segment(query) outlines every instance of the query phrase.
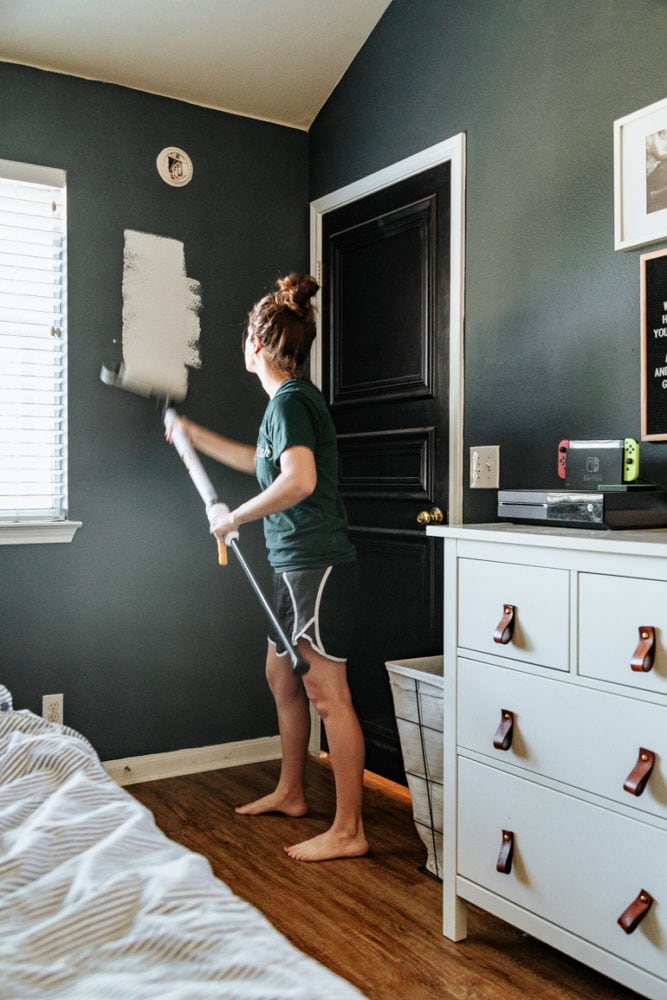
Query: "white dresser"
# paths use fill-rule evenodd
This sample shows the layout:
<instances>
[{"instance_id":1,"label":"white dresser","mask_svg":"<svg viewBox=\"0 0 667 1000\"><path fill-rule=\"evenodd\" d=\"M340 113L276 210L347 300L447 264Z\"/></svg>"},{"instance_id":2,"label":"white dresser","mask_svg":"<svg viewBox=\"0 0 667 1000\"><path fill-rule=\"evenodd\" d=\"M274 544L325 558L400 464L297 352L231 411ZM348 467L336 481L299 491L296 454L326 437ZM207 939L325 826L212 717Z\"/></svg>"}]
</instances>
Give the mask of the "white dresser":
<instances>
[{"instance_id":1,"label":"white dresser","mask_svg":"<svg viewBox=\"0 0 667 1000\"><path fill-rule=\"evenodd\" d=\"M455 941L466 937L466 900L473 903L652 999L667 998L667 531L604 532L495 524L429 528L427 533L444 539L445 609L444 680L444 934Z\"/></svg>"}]
</instances>

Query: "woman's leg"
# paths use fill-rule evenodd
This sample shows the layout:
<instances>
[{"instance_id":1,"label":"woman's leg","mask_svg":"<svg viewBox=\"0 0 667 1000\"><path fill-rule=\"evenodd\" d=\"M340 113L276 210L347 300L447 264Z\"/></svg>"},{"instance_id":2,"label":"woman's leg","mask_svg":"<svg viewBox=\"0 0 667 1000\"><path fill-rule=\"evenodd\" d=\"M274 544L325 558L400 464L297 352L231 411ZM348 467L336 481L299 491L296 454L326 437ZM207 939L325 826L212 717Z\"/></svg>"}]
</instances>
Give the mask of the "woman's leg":
<instances>
[{"instance_id":1,"label":"woman's leg","mask_svg":"<svg viewBox=\"0 0 667 1000\"><path fill-rule=\"evenodd\" d=\"M332 825L326 832L299 844L285 847L288 856L301 861L316 861L347 857L357 857L368 853L368 844L364 833L362 817L363 777L365 752L362 732L353 706L346 675L346 664L328 659L316 653L309 644L302 639L298 649L310 663L310 669L302 678L308 697L320 715L325 727L336 788L336 811Z\"/></svg>"},{"instance_id":2,"label":"woman's leg","mask_svg":"<svg viewBox=\"0 0 667 1000\"><path fill-rule=\"evenodd\" d=\"M281 812L290 816L304 816L308 810L304 792L304 781L305 765L310 732L310 715L308 701L301 678L297 677L291 669L291 661L287 655L279 657L273 644L269 642L266 663L266 676L276 705L282 750L282 758L280 776L275 790L263 798L236 808L237 814L256 815L268 812Z\"/></svg>"}]
</instances>

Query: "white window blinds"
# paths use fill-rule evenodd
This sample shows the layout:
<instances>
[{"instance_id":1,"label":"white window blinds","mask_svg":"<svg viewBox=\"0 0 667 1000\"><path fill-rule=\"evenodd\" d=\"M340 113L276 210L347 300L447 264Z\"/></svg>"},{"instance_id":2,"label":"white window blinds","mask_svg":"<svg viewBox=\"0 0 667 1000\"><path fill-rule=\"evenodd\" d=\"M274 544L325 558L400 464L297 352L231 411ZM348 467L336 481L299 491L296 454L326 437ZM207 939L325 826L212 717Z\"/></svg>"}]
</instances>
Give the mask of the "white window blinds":
<instances>
[{"instance_id":1,"label":"white window blinds","mask_svg":"<svg viewBox=\"0 0 667 1000\"><path fill-rule=\"evenodd\" d=\"M0 522L65 519L67 500L66 271L66 191L64 171L0 159Z\"/></svg>"}]
</instances>

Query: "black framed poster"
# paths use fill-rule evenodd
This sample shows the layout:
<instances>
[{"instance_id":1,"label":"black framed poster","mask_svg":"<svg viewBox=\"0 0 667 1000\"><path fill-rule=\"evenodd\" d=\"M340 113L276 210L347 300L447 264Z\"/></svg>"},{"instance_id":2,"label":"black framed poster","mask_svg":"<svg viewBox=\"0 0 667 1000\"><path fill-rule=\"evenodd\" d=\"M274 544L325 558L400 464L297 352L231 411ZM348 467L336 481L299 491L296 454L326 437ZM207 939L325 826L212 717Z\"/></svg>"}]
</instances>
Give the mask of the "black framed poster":
<instances>
[{"instance_id":1,"label":"black framed poster","mask_svg":"<svg viewBox=\"0 0 667 1000\"><path fill-rule=\"evenodd\" d=\"M667 249L640 255L641 321L641 440L667 440Z\"/></svg>"}]
</instances>

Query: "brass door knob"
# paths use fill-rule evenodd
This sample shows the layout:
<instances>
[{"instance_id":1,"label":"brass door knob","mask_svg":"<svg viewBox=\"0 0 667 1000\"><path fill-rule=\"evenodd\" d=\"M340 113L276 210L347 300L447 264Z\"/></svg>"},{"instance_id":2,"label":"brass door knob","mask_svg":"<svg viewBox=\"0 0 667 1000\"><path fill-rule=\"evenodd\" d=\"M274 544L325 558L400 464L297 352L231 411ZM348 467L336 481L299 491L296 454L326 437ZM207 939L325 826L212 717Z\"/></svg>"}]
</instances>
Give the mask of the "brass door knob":
<instances>
[{"instance_id":1,"label":"brass door knob","mask_svg":"<svg viewBox=\"0 0 667 1000\"><path fill-rule=\"evenodd\" d=\"M417 516L418 523L422 525L437 524L443 523L445 518L441 509L437 507L434 507L430 510L422 510Z\"/></svg>"}]
</instances>

